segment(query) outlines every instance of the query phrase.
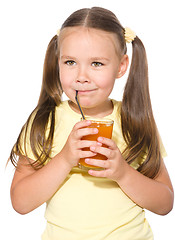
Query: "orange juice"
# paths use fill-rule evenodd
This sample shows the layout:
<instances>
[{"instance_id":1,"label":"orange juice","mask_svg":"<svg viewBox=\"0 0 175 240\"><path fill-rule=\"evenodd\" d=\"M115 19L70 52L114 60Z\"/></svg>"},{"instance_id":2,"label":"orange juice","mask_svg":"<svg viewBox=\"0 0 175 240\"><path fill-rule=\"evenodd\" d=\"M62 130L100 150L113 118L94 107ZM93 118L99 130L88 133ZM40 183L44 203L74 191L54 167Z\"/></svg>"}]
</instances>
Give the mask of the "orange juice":
<instances>
[{"instance_id":1,"label":"orange juice","mask_svg":"<svg viewBox=\"0 0 175 240\"><path fill-rule=\"evenodd\" d=\"M113 121L111 120L106 119L102 120L94 120L88 119L92 121L91 125L87 127L90 128L96 128L98 129L98 133L96 134L84 136L82 139L83 140L97 141L97 138L101 136L101 137L110 138L112 137L113 123ZM92 169L100 168L89 164L85 163L85 158L81 158L79 162L80 168L87 169ZM90 157L90 158L102 160L106 160L107 159L104 155L97 153L98 154L93 157ZM89 148L84 148L83 150L87 151L91 150ZM106 147L107 146L103 144L102 147Z\"/></svg>"}]
</instances>

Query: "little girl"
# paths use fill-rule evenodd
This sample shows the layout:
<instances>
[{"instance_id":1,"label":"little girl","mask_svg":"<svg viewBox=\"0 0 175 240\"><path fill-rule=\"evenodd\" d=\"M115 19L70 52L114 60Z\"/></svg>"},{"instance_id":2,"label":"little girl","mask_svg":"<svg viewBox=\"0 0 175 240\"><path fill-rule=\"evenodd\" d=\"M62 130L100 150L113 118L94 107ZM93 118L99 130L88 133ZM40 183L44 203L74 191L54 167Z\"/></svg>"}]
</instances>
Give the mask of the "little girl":
<instances>
[{"instance_id":1,"label":"little girl","mask_svg":"<svg viewBox=\"0 0 175 240\"><path fill-rule=\"evenodd\" d=\"M16 168L11 187L11 198L14 209L22 215L30 212L45 202L47 203L45 217L47 221L46 229L42 235L42 240L131 240L149 240L153 239L152 231L145 217L144 208L161 215L167 214L173 208L173 188L167 171L163 161L165 151L159 136L152 111L149 93L147 61L144 47L140 39L128 28L123 28L114 14L108 10L101 8L96 7L89 9L82 9L75 12L64 22L58 35L54 36L50 42L47 49L44 66L42 88L37 106L31 114L22 129L9 157ZM75 99L76 91L85 116L97 117L103 119L112 119L114 123L112 139L100 137L95 141L81 140L85 135L96 135L99 129L90 127L92 121L86 120L81 120L81 115ZM126 43L132 43L133 52L131 65L129 74L121 102L109 98L116 79L124 75L128 66L128 60ZM86 171L78 167L80 158L85 158L86 163L102 169L98 171L94 168ZM98 153L104 155L108 160L102 160L93 158ZM61 101L63 91L68 97L69 101ZM86 152L84 148L91 148Z\"/></svg>"}]
</instances>

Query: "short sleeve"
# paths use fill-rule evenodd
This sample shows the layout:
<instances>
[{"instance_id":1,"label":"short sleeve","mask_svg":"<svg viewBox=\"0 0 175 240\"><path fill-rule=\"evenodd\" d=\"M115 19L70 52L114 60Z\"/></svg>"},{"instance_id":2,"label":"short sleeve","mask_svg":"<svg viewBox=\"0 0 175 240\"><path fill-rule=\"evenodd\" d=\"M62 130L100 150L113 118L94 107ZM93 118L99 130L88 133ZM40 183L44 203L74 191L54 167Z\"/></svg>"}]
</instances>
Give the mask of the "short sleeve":
<instances>
[{"instance_id":1,"label":"short sleeve","mask_svg":"<svg viewBox=\"0 0 175 240\"><path fill-rule=\"evenodd\" d=\"M162 141L161 137L159 137L160 147L161 154L162 158L165 158L167 155L167 153Z\"/></svg>"},{"instance_id":2,"label":"short sleeve","mask_svg":"<svg viewBox=\"0 0 175 240\"><path fill-rule=\"evenodd\" d=\"M35 115L35 113L33 113L29 119L28 125L27 123L26 123L23 128L21 133L20 138L19 144L18 146L20 154L21 154L24 156L26 156L31 159L35 161L37 160L37 159L32 150L31 144L30 141L30 134L32 125ZM17 155L18 154L16 150L16 146L15 145L14 151Z\"/></svg>"}]
</instances>

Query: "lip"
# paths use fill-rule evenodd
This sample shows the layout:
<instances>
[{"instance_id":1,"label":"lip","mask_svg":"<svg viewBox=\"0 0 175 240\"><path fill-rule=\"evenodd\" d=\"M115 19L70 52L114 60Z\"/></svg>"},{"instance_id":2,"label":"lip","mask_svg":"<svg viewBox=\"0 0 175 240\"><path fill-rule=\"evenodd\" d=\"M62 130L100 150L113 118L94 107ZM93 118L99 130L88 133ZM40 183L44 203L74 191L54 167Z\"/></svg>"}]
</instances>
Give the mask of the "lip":
<instances>
[{"instance_id":1,"label":"lip","mask_svg":"<svg viewBox=\"0 0 175 240\"><path fill-rule=\"evenodd\" d=\"M78 94L84 94L93 92L97 90L98 89L93 89L89 90L77 90L78 92Z\"/></svg>"}]
</instances>

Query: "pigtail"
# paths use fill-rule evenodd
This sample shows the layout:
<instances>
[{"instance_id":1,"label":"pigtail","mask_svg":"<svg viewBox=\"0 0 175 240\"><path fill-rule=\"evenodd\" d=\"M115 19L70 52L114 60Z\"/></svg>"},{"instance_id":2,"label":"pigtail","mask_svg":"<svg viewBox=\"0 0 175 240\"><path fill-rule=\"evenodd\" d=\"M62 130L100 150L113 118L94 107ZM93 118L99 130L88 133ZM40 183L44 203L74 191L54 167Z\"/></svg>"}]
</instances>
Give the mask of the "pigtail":
<instances>
[{"instance_id":1,"label":"pigtail","mask_svg":"<svg viewBox=\"0 0 175 240\"><path fill-rule=\"evenodd\" d=\"M127 82L125 88L121 105L121 124L123 136L127 146L123 153L126 160L130 165L137 157L139 159L144 158L138 170L145 175L151 178L155 177L159 171L161 159L159 138L155 122L152 111L148 82L148 69L146 53L143 45L140 39L131 32L127 32L122 26L115 15L111 11L97 7L92 8L81 9L71 14L63 24L61 30L69 27L82 26L96 29L100 29L108 32L116 34L117 46L119 46L120 53L125 54L127 50L126 46L126 42L132 42L133 50L131 66ZM47 50L44 64L43 79L42 87L37 107L31 115L21 132L13 150L12 149L11 159L13 163L13 158L16 148L17 155L22 154L21 145L22 134L25 133L24 142L26 146L26 140L30 139L30 146L34 155L36 158L36 166L42 166L44 163L50 156L54 134L55 120L55 106L59 105L61 101L62 90L59 77L58 60L57 56L59 55L57 47L58 41L57 36L54 36L50 42ZM30 131L30 138L26 134ZM27 146L24 154L27 155Z\"/></svg>"},{"instance_id":2,"label":"pigtail","mask_svg":"<svg viewBox=\"0 0 175 240\"><path fill-rule=\"evenodd\" d=\"M36 169L42 167L43 165L50 156L53 141L55 124L55 107L60 104L61 100L62 91L61 84L59 78L58 60L57 51L57 36L54 36L50 42L47 49L44 64L43 75L43 79L41 91L37 107L34 110L29 117L26 123L23 127L15 145L12 150L10 157L13 164L16 165L15 155L25 154L26 157L28 155L27 150L27 145L26 136L30 136L30 147L34 156L36 160L34 163L30 163L30 159L28 159L30 164ZM46 134L46 130L48 130L48 134ZM24 147L21 145L24 144ZM21 140L23 136L23 140Z\"/></svg>"},{"instance_id":3,"label":"pigtail","mask_svg":"<svg viewBox=\"0 0 175 240\"><path fill-rule=\"evenodd\" d=\"M127 82L125 86L121 108L121 121L123 136L126 143L127 147L123 153L125 156L126 160L129 164L133 162L136 158L141 157L147 154L146 160L144 162L138 170L148 177L154 178L158 172L160 167L160 150L157 129L153 115L149 91L148 74L148 67L146 54L145 49L140 39L137 36L132 43L133 49L132 60L130 70Z\"/></svg>"},{"instance_id":4,"label":"pigtail","mask_svg":"<svg viewBox=\"0 0 175 240\"><path fill-rule=\"evenodd\" d=\"M58 57L57 42L57 35L55 35L50 42L47 49L44 63L43 74L43 78L42 87L38 103L39 106L43 104L45 102L49 100L50 104L52 102L53 105L59 105L59 104L61 100L62 90L60 81L59 76Z\"/></svg>"}]
</instances>

